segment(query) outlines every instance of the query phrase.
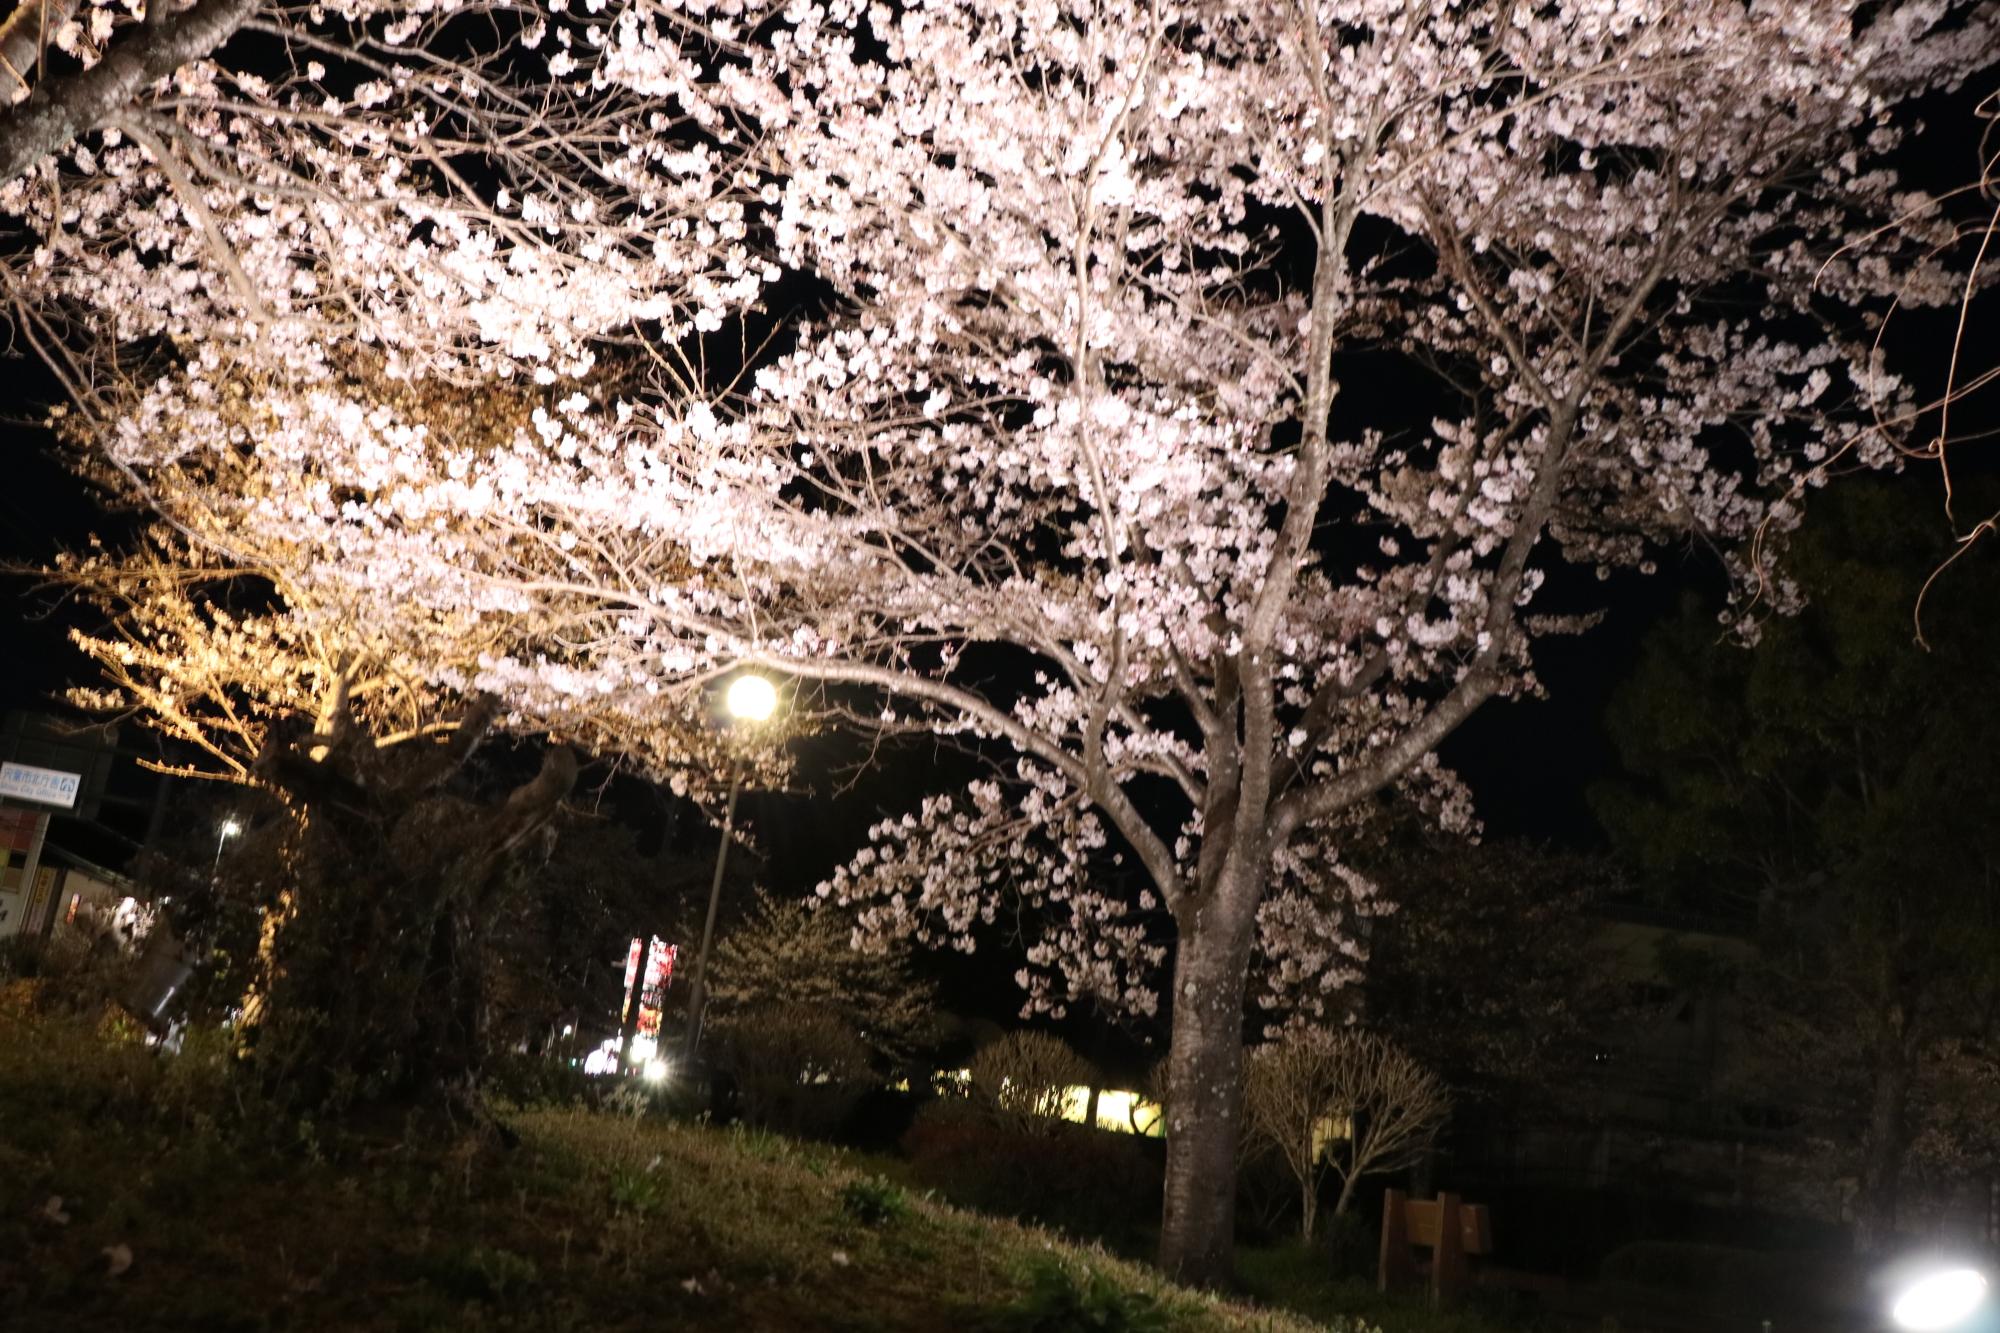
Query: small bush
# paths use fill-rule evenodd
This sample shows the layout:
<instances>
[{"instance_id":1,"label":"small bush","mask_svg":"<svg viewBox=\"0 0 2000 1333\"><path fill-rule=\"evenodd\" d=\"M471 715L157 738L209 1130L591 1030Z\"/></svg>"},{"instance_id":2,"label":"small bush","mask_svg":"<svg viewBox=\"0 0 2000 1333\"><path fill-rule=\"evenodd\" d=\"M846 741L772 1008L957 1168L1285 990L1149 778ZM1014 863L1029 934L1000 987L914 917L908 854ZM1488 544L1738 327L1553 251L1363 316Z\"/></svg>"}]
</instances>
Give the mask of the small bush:
<instances>
[{"instance_id":1,"label":"small bush","mask_svg":"<svg viewBox=\"0 0 2000 1333\"><path fill-rule=\"evenodd\" d=\"M1053 1257L1037 1262L1029 1273L1029 1290L990 1322L992 1328L1010 1333L1166 1333L1173 1325L1168 1312L1152 1294L1122 1287L1101 1272L1082 1263L1067 1263Z\"/></svg>"},{"instance_id":2,"label":"small bush","mask_svg":"<svg viewBox=\"0 0 2000 1333\"><path fill-rule=\"evenodd\" d=\"M987 1045L975 1055L970 1069L974 1097L1003 1115L1016 1119L1025 1128L1034 1128L1050 1122L1060 1122L1070 1088L1091 1083L1094 1077L1089 1064L1058 1038L1042 1032L1017 1031Z\"/></svg>"},{"instance_id":3,"label":"small bush","mask_svg":"<svg viewBox=\"0 0 2000 1333\"><path fill-rule=\"evenodd\" d=\"M722 1064L734 1080L742 1117L751 1124L803 1136L826 1137L835 1134L874 1079L868 1047L843 1019L820 1008L779 1003L732 1016L722 1030Z\"/></svg>"},{"instance_id":4,"label":"small bush","mask_svg":"<svg viewBox=\"0 0 2000 1333\"><path fill-rule=\"evenodd\" d=\"M456 1294L469 1298L500 1301L533 1285L539 1280L539 1269L532 1259L507 1249L474 1246L449 1260L445 1271L439 1274L441 1283Z\"/></svg>"},{"instance_id":5,"label":"small bush","mask_svg":"<svg viewBox=\"0 0 2000 1333\"><path fill-rule=\"evenodd\" d=\"M610 1192L612 1204L619 1210L646 1216L658 1211L664 1202L664 1197L661 1180L648 1168L644 1170L620 1170L613 1176Z\"/></svg>"},{"instance_id":6,"label":"small bush","mask_svg":"<svg viewBox=\"0 0 2000 1333\"><path fill-rule=\"evenodd\" d=\"M1340 1277L1371 1278L1376 1275L1380 1257L1380 1245L1377 1227L1363 1213L1347 1212L1330 1218L1324 1230L1323 1243L1329 1254L1329 1271Z\"/></svg>"},{"instance_id":7,"label":"small bush","mask_svg":"<svg viewBox=\"0 0 2000 1333\"><path fill-rule=\"evenodd\" d=\"M482 1077L484 1089L495 1098L522 1107L560 1107L591 1101L594 1091L591 1079L564 1061L542 1057L507 1055L487 1062Z\"/></svg>"},{"instance_id":8,"label":"small bush","mask_svg":"<svg viewBox=\"0 0 2000 1333\"><path fill-rule=\"evenodd\" d=\"M910 1213L910 1204L905 1191L882 1177L873 1176L854 1179L841 1190L842 1210L866 1226L877 1226L900 1220Z\"/></svg>"}]
</instances>

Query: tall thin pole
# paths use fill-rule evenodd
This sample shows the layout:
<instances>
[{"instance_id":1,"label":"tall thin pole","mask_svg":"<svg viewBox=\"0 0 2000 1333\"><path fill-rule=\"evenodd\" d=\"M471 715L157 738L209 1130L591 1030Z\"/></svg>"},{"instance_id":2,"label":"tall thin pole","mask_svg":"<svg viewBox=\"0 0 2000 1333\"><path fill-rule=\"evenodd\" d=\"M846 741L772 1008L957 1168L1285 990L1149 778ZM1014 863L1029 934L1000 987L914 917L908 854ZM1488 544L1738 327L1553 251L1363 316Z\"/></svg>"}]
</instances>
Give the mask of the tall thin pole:
<instances>
[{"instance_id":1,"label":"tall thin pole","mask_svg":"<svg viewBox=\"0 0 2000 1333\"><path fill-rule=\"evenodd\" d=\"M695 1059L700 1036L705 992L706 968L718 910L720 892L733 833L733 819L740 787L740 774L732 766L732 776L708 904L704 928L694 965L684 1052L684 1063L691 1066Z\"/></svg>"}]
</instances>

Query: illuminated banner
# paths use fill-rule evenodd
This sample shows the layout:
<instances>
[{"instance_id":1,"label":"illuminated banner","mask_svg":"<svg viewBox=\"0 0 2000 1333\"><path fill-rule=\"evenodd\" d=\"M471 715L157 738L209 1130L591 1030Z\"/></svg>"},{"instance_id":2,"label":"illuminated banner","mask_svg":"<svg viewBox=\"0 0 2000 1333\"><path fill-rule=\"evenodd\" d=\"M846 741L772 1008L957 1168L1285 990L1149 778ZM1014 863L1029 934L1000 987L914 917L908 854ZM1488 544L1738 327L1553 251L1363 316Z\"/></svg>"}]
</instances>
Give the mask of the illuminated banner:
<instances>
[{"instance_id":1,"label":"illuminated banner","mask_svg":"<svg viewBox=\"0 0 2000 1333\"><path fill-rule=\"evenodd\" d=\"M657 1036L662 1020L665 991L670 983L673 969L677 956L677 947L653 937L646 972L646 981L642 994L636 1030L643 1035Z\"/></svg>"},{"instance_id":2,"label":"illuminated banner","mask_svg":"<svg viewBox=\"0 0 2000 1333\"><path fill-rule=\"evenodd\" d=\"M626 966L620 1019L621 1027L629 1017L632 1007L634 984L637 977L644 944L640 938L634 938L630 944Z\"/></svg>"},{"instance_id":3,"label":"illuminated banner","mask_svg":"<svg viewBox=\"0 0 2000 1333\"><path fill-rule=\"evenodd\" d=\"M638 993L639 1004L635 1030L640 1035L655 1036L660 1028L665 992L670 983L678 952L678 948L654 936L648 949L642 939L634 937L629 948L625 977L625 991L621 1014L621 1025L630 1017L642 950L646 956L644 982Z\"/></svg>"}]
</instances>

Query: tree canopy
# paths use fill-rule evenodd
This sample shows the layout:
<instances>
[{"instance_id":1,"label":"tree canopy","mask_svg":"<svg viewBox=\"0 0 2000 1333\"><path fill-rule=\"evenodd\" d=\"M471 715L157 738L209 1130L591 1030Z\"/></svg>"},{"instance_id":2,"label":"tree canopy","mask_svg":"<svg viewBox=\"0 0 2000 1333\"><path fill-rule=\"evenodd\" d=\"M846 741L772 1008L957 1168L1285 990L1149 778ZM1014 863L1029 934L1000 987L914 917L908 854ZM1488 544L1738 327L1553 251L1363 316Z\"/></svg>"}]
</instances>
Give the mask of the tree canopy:
<instances>
[{"instance_id":1,"label":"tree canopy","mask_svg":"<svg viewBox=\"0 0 2000 1333\"><path fill-rule=\"evenodd\" d=\"M227 729L248 692L307 710L375 688L413 698L491 697L505 721L701 781L713 688L746 666L783 675L799 715L972 739L996 756L996 774L893 821L825 886L875 933L961 946L1023 884L1044 925L1022 979L1048 1009L1086 995L1173 1015L1165 1264L1200 1279L1225 1271L1251 955L1302 978L1353 968L1353 905L1373 891L1340 850L1369 805L1391 793L1460 828L1473 812L1432 749L1487 699L1536 690L1534 644L1601 609L1561 574L1646 564L1660 544L1701 540L1729 553L1739 610L1790 599L1781 542L1831 460L1881 462L1910 395L1867 336L1884 305L1955 301L1950 221L1898 186L1899 106L1962 79L2000 48L2000 15L1973 3L1390 3L1386 0L745 3L522 10L383 0L243 18L283 59L220 45L64 132L33 137L0 201L20 229L5 271L26 327L68 368L96 477L161 519L146 559L95 558L78 575L129 608L125 634L88 645L145 707ZM723 359L718 334L755 336L787 271L828 293L823 307ZM312 680L220 666L239 653L326 663ZM1096 872L1109 859L1145 872L1129 896Z\"/></svg>"}]
</instances>

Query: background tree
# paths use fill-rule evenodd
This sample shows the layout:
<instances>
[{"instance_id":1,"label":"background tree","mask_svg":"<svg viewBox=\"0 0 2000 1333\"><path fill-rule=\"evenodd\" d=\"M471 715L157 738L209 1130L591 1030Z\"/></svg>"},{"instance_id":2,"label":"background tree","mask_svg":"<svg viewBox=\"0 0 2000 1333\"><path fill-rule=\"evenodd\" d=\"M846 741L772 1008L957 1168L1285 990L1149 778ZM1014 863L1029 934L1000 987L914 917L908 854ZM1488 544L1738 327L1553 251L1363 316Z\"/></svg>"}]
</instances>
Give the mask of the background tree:
<instances>
[{"instance_id":1,"label":"background tree","mask_svg":"<svg viewBox=\"0 0 2000 1333\"><path fill-rule=\"evenodd\" d=\"M1341 1183L1333 1215L1345 1215L1361 1177L1404 1169L1419 1160L1430 1147L1450 1111L1450 1094L1444 1083L1389 1040L1377 1034L1348 1029L1329 1036L1329 1083L1337 1092L1329 1110L1336 1119L1346 1119L1348 1134L1329 1146L1329 1167Z\"/></svg>"},{"instance_id":2,"label":"background tree","mask_svg":"<svg viewBox=\"0 0 2000 1333\"><path fill-rule=\"evenodd\" d=\"M432 107L428 79L341 65L214 96L206 69L174 103L174 142L228 145L228 169L178 181L161 126L138 120L0 196L32 237L15 279L119 356L80 390L105 480L165 519L191 565L280 581L281 636L363 646L425 689L503 699L509 722L672 768L715 683L746 663L790 676L796 707L876 730L929 730L984 746L1000 774L890 824L826 892L865 905L867 930L964 946L1019 885L1043 931L1023 973L1034 1003L1056 1010L1085 995L1171 1013L1173 1076L1161 1259L1180 1275L1218 1280L1228 1268L1247 984L1253 953L1298 976L1353 972L1352 903L1371 888L1340 855L1364 806L1391 791L1462 827L1470 810L1431 749L1486 699L1535 688L1533 640L1599 607L1553 573L1645 562L1654 545L1703 539L1737 551L1742 597L1785 596L1776 544L1827 458L1884 454L1870 423L1906 399L1857 326L1871 301L1954 299L1923 222L1878 236L1875 223L1912 212L1883 161L1901 101L1957 81L1999 47L1990 6L1911 4L1457 5L1241 0L1187 7L1100 0L1014 8L935 0L895 10L775 4L705 33L675 8L497 19ZM817 323L789 329L744 399L713 401L699 337L747 310L774 274L752 236L833 295ZM507 429L466 437L432 401L482 376L529 384ZM1146 872L1136 895L1091 871L1120 857Z\"/></svg>"},{"instance_id":3,"label":"background tree","mask_svg":"<svg viewBox=\"0 0 2000 1333\"><path fill-rule=\"evenodd\" d=\"M516 866L518 880L492 930L488 968L494 980L493 1017L497 1035L511 1044L523 1041L536 1050L565 1025L580 1025L586 1037L608 1033L617 1020L627 947L634 936L656 935L673 942L697 937L711 858L641 854L634 831L608 819L567 810L551 827L552 846L546 860Z\"/></svg>"},{"instance_id":4,"label":"background tree","mask_svg":"<svg viewBox=\"0 0 2000 1333\"><path fill-rule=\"evenodd\" d=\"M1339 1100L1331 1038L1323 1030L1309 1028L1292 1030L1250 1051L1246 1065L1244 1097L1246 1135L1274 1150L1297 1184L1301 1209L1301 1235L1309 1241L1314 1234L1320 1188L1325 1172L1325 1153L1335 1129L1334 1108Z\"/></svg>"},{"instance_id":5,"label":"background tree","mask_svg":"<svg viewBox=\"0 0 2000 1333\"><path fill-rule=\"evenodd\" d=\"M1863 1245L1878 1249L1894 1232L1907 1154L1927 1125L1934 1154L1953 1114L1932 1098L1983 1081L1975 1072L2000 996L2000 769L2000 734L1985 681L2000 644L1991 614L2000 586L1991 557L1959 560L1933 588L1922 619L1927 649L1912 642L1916 594L1952 546L1936 511L1908 489L1848 482L1828 496L1797 542L1794 567L1811 600L1798 618L1771 623L1750 653L1726 642L1699 604L1653 635L1640 668L1613 701L1611 729L1633 783L1601 792L1598 807L1619 845L1653 872L1662 891L1703 906L1719 899L1757 922L1762 944L1746 1011L1766 1024L1773 1095L1849 1151L1840 1160L1858 1181L1857 1221Z\"/></svg>"},{"instance_id":6,"label":"background tree","mask_svg":"<svg viewBox=\"0 0 2000 1333\"><path fill-rule=\"evenodd\" d=\"M710 1010L719 1025L734 1027L770 1025L773 1006L784 1006L787 1012L811 1011L844 1024L885 1072L899 1068L932 1039L936 1021L935 990L912 972L906 950L864 951L851 947L852 924L837 908L815 908L796 899L780 899L760 889L748 914L718 940Z\"/></svg>"},{"instance_id":7,"label":"background tree","mask_svg":"<svg viewBox=\"0 0 2000 1333\"><path fill-rule=\"evenodd\" d=\"M1088 1087L1094 1076L1089 1064L1061 1039L1049 1033L1027 1030L1012 1032L978 1050L970 1068L973 1095L1021 1128L1063 1119L1073 1089Z\"/></svg>"},{"instance_id":8,"label":"background tree","mask_svg":"<svg viewBox=\"0 0 2000 1333\"><path fill-rule=\"evenodd\" d=\"M1600 953L1601 920L1590 909L1617 896L1623 877L1609 860L1518 841L1487 839L1475 845L1419 833L1369 869L1395 908L1368 921L1366 978L1343 996L1368 1028L1389 1037L1445 1077L1459 1095L1507 1108L1550 1092L1561 1082L1559 1071L1581 1067L1607 1017L1629 1001Z\"/></svg>"},{"instance_id":9,"label":"background tree","mask_svg":"<svg viewBox=\"0 0 2000 1333\"><path fill-rule=\"evenodd\" d=\"M723 1066L733 1078L741 1113L749 1123L822 1137L834 1133L852 1112L863 1091L884 1081L871 1048L843 1015L793 1000L779 1000L716 1018L716 1032Z\"/></svg>"}]
</instances>

